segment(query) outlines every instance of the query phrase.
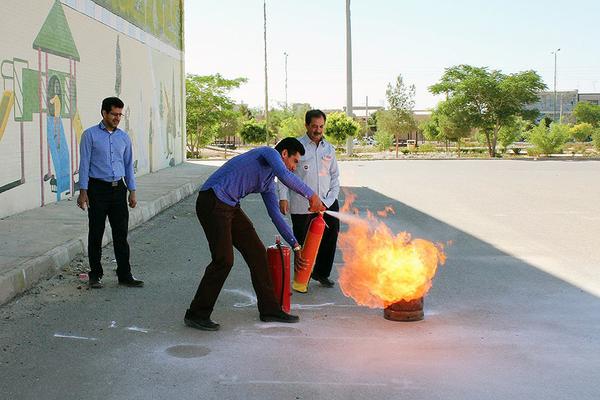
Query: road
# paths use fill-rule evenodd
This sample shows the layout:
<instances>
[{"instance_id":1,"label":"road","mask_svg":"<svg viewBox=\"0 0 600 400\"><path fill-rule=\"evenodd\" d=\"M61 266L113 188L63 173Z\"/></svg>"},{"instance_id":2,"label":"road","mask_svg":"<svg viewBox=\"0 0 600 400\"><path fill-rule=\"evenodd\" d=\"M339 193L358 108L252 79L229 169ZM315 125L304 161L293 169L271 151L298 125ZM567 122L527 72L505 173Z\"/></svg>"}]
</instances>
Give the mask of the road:
<instances>
[{"instance_id":1,"label":"road","mask_svg":"<svg viewBox=\"0 0 600 400\"><path fill-rule=\"evenodd\" d=\"M143 289L118 288L115 276L107 273L104 290L86 290L73 275L87 262L83 257L73 262L62 274L0 309L0 391L2 399L478 399L599 399L597 372L600 368L600 286L598 238L600 234L600 162L469 161L341 162L342 182L358 196L358 208L376 210L391 205L397 213L385 221L395 232L405 230L429 240L454 243L447 248L448 262L440 268L425 302L425 320L407 323L385 321L381 310L358 307L338 290L312 285L309 294L292 296L293 309L302 319L295 325L259 322L247 269L239 254L212 317L223 326L219 332L201 332L183 326L183 315L209 259L207 245L194 213L194 197L186 199L130 233L134 273L147 282ZM276 234L258 195L246 198L242 205L266 243ZM111 247L105 249L105 265L109 271L115 266ZM342 267L341 249L335 267Z\"/></svg>"}]
</instances>

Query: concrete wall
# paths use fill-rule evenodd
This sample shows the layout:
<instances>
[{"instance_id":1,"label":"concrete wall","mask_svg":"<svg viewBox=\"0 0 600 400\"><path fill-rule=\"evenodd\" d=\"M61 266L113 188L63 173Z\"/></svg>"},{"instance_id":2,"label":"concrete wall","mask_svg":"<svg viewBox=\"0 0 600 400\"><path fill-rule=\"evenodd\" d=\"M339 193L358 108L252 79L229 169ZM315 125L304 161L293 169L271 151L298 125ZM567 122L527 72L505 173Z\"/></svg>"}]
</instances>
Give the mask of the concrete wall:
<instances>
[{"instance_id":1,"label":"concrete wall","mask_svg":"<svg viewBox=\"0 0 600 400\"><path fill-rule=\"evenodd\" d=\"M78 192L79 140L84 129L101 121L100 104L103 97L118 96L125 102L124 115L120 127L130 134L133 143L136 174L141 175L181 163L185 157L185 132L183 26L183 0L3 0L0 4L0 62L1 66L0 137L0 218L71 197Z\"/></svg>"}]
</instances>

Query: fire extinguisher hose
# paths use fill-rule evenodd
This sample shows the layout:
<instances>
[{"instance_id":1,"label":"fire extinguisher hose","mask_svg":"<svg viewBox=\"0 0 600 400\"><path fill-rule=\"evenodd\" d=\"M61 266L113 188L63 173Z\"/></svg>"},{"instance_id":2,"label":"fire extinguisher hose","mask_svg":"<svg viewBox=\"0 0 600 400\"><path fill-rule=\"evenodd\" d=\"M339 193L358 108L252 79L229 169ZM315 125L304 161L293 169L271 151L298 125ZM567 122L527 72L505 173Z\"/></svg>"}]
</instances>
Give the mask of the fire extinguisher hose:
<instances>
[{"instance_id":1,"label":"fire extinguisher hose","mask_svg":"<svg viewBox=\"0 0 600 400\"><path fill-rule=\"evenodd\" d=\"M285 265L284 254L282 246L280 242L276 242L277 247L279 250L280 255L281 259L281 264L282 274L281 272L282 278L281 285L280 304L282 308L284 303L285 283Z\"/></svg>"}]
</instances>

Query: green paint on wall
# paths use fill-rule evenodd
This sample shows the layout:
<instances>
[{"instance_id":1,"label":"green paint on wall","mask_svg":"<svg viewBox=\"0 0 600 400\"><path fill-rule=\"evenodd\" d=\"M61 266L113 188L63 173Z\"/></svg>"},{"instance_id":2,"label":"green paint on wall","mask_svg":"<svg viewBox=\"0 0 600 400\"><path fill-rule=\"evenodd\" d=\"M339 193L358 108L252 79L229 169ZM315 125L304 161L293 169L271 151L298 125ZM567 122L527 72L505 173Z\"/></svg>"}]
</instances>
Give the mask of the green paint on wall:
<instances>
[{"instance_id":1,"label":"green paint on wall","mask_svg":"<svg viewBox=\"0 0 600 400\"><path fill-rule=\"evenodd\" d=\"M33 113L39 113L39 99L38 94L39 82L38 71L30 69L24 68L23 71L23 110L22 121L33 121Z\"/></svg>"},{"instance_id":2,"label":"green paint on wall","mask_svg":"<svg viewBox=\"0 0 600 400\"><path fill-rule=\"evenodd\" d=\"M93 2L126 20L146 32L179 49L182 49L182 22L183 0L92 0Z\"/></svg>"},{"instance_id":3,"label":"green paint on wall","mask_svg":"<svg viewBox=\"0 0 600 400\"><path fill-rule=\"evenodd\" d=\"M41 50L61 57L70 58L80 62L80 57L74 41L60 1L56 0L41 29L33 43L33 48L37 50Z\"/></svg>"}]
</instances>

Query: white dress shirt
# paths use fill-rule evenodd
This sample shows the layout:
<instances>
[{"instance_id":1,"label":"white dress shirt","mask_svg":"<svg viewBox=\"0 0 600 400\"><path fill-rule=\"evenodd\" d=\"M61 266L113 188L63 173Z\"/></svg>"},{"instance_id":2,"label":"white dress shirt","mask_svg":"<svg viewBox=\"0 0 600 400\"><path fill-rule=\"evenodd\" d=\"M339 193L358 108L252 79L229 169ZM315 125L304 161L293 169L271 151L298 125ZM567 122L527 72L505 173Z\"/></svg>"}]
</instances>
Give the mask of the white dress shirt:
<instances>
[{"instance_id":1,"label":"white dress shirt","mask_svg":"<svg viewBox=\"0 0 600 400\"><path fill-rule=\"evenodd\" d=\"M303 145L306 153L302 156L294 174L296 175L313 190L317 193L327 208L332 205L339 195L339 172L334 147L323 138L317 146L306 134L298 139ZM289 200L290 214L308 214L309 203L307 199L290 190L282 183L278 182L277 187L280 200Z\"/></svg>"}]
</instances>

